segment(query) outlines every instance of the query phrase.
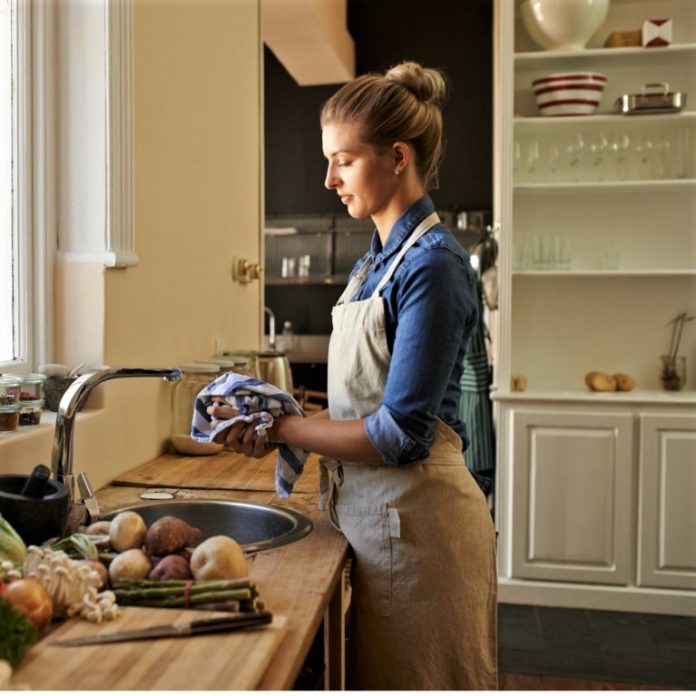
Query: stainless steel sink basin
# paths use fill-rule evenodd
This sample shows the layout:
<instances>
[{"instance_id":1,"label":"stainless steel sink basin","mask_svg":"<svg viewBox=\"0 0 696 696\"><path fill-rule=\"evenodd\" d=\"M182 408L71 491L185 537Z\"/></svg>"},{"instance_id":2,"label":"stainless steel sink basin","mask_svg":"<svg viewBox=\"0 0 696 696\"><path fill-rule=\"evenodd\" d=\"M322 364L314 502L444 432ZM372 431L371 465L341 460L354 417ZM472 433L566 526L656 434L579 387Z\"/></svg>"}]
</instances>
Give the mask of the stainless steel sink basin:
<instances>
[{"instance_id":1,"label":"stainless steel sink basin","mask_svg":"<svg viewBox=\"0 0 696 696\"><path fill-rule=\"evenodd\" d=\"M293 510L279 506L222 500L176 500L139 504L118 509L101 517L107 521L123 510L131 510L140 514L148 526L160 517L171 515L182 519L201 531L200 541L215 535L225 535L233 538L249 553L278 547L295 541L307 535L312 530L312 523L309 518Z\"/></svg>"}]
</instances>

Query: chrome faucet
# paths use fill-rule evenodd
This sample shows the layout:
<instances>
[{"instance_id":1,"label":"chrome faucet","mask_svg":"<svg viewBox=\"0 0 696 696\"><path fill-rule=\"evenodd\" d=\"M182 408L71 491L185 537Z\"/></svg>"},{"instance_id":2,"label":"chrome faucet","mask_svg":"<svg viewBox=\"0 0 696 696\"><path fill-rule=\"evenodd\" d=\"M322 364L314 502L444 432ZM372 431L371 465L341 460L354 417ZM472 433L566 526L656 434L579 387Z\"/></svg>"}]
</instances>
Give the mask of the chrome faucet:
<instances>
[{"instance_id":1,"label":"chrome faucet","mask_svg":"<svg viewBox=\"0 0 696 696\"><path fill-rule=\"evenodd\" d=\"M178 368L118 368L106 367L85 373L79 377L72 383L63 396L60 402L56 418L54 441L52 453L52 475L58 481L65 484L69 491L71 501L74 502L74 479L72 461L72 446L74 421L76 413L91 391L98 385L107 380L119 378L144 377L161 377L169 381L175 381L181 378L182 374Z\"/></svg>"},{"instance_id":2,"label":"chrome faucet","mask_svg":"<svg viewBox=\"0 0 696 696\"><path fill-rule=\"evenodd\" d=\"M276 340L275 317L274 312L268 307L264 307L264 313L269 314L269 322L268 345L269 349L274 351L276 347Z\"/></svg>"}]
</instances>

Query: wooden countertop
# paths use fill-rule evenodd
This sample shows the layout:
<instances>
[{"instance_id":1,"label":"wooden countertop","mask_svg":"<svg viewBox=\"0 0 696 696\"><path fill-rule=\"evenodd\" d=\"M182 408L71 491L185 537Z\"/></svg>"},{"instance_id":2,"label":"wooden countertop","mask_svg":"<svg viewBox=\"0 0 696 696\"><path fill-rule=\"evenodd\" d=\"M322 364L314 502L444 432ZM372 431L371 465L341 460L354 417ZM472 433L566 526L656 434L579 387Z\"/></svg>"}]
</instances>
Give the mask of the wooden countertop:
<instances>
[{"instance_id":1,"label":"wooden countertop","mask_svg":"<svg viewBox=\"0 0 696 696\"><path fill-rule=\"evenodd\" d=\"M250 575L269 611L281 618L282 634L274 640L272 658L257 661L256 669L263 669L263 675L256 688L264 690L292 689L334 593L340 586L348 548L345 538L329 524L325 514L317 509L318 489L318 458L313 455L309 458L303 474L289 499L279 500L273 488L275 452L260 460L250 460L234 453L224 452L210 457L185 457L167 454L131 470L97 493L101 511L107 512L120 507L143 502L138 496L148 488L175 490L177 499L231 499L287 506L307 515L313 522L313 530L309 535L289 545L254 554L250 561ZM99 690L118 689L112 677L99 684L83 660L88 654L78 649L46 649L47 642L55 639L54 633L30 649L13 681L18 684L25 683L33 689L81 690L86 688ZM259 637L232 634L214 637L216 650L209 660L216 665L222 661L239 663L239 670L248 661L249 647ZM235 670L217 670L218 680L212 682L203 658L199 658L199 667L187 673L188 682L184 688L192 690L241 688L229 677ZM128 607L125 613L130 629L141 618L152 626L150 611L179 612L172 620L180 620L180 610L154 610ZM148 661L162 643L213 640L206 638L139 642L141 659ZM125 689L177 688L172 686L159 686L154 672L143 667L141 680ZM106 651L122 664L123 655L112 647L99 646L98 650ZM63 633L84 622L69 619L59 630ZM117 619L99 630L118 630L121 622ZM65 669L65 660L75 660L75 669ZM246 641L245 649L239 649L240 641Z\"/></svg>"}]
</instances>

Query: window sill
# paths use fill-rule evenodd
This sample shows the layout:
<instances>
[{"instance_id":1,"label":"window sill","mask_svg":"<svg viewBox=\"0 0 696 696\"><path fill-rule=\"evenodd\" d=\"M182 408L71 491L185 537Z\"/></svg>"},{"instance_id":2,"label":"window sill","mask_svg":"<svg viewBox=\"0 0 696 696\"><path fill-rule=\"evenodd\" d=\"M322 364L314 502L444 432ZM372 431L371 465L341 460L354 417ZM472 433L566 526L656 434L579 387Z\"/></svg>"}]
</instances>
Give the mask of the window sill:
<instances>
[{"instance_id":1,"label":"window sill","mask_svg":"<svg viewBox=\"0 0 696 696\"><path fill-rule=\"evenodd\" d=\"M26 474L30 472L36 464L43 463L50 467L55 427L56 413L44 410L39 425L23 426L14 431L0 434L0 473ZM77 416L77 422L83 423L92 420L104 411L100 408L82 411Z\"/></svg>"}]
</instances>

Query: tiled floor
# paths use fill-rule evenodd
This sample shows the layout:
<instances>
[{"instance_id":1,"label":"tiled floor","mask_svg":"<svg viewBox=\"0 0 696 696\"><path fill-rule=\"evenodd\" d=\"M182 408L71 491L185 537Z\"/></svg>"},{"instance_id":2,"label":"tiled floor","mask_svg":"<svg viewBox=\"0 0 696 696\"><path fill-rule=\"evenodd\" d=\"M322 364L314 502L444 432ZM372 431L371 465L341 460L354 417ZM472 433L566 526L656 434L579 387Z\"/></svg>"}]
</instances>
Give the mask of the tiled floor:
<instances>
[{"instance_id":1,"label":"tiled floor","mask_svg":"<svg viewBox=\"0 0 696 696\"><path fill-rule=\"evenodd\" d=\"M501 673L580 678L601 681L696 689L696 618L688 617L528 606L503 604L499 606L499 668Z\"/></svg>"}]
</instances>

